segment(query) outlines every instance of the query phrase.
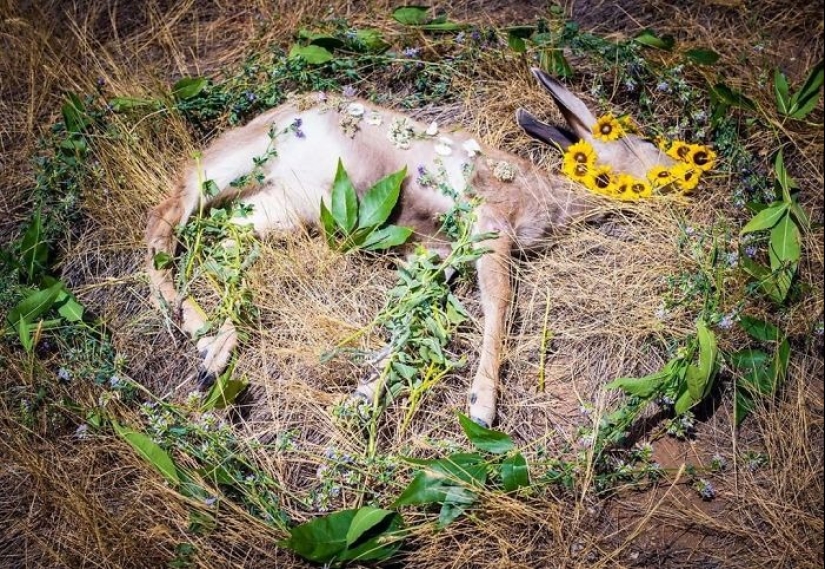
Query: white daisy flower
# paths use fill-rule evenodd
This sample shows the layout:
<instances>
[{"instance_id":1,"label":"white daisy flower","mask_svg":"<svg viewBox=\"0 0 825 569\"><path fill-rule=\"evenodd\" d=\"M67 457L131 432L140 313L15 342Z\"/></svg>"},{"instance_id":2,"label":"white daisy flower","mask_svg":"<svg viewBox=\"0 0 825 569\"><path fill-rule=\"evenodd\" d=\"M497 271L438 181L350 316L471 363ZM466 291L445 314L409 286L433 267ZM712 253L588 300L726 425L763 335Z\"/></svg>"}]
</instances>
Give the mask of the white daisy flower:
<instances>
[{"instance_id":1,"label":"white daisy flower","mask_svg":"<svg viewBox=\"0 0 825 569\"><path fill-rule=\"evenodd\" d=\"M348 105L347 111L350 116L357 117L362 117L365 113L365 108L363 104L355 102Z\"/></svg>"},{"instance_id":2,"label":"white daisy flower","mask_svg":"<svg viewBox=\"0 0 825 569\"><path fill-rule=\"evenodd\" d=\"M428 136L433 137L437 135L439 131L438 123L435 121L433 121L426 130L425 133Z\"/></svg>"}]
</instances>

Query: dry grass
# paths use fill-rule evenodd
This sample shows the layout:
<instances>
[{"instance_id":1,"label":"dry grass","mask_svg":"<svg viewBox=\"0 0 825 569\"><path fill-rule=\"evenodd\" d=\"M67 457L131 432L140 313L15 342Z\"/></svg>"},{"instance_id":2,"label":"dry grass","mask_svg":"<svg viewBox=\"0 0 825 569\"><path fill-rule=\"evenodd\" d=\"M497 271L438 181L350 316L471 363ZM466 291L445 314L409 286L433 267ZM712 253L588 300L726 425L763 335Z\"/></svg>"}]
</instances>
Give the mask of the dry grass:
<instances>
[{"instance_id":1,"label":"dry grass","mask_svg":"<svg viewBox=\"0 0 825 569\"><path fill-rule=\"evenodd\" d=\"M727 400L701 424L696 442L657 442L657 458L675 474L658 488L598 500L583 487L577 496L545 494L519 499L487 494L476 514L437 533L426 527L414 532L403 567L554 568L815 568L823 565L823 406L821 341L805 337L823 313L823 234L820 228L808 236L802 273L812 292L785 316L796 346L790 382L776 404L761 410L733 440ZM544 253L515 263L518 299L512 310L499 426L532 452L545 448L551 455L573 441L576 428L588 420L577 411L582 402L606 403L603 383L618 376L647 372L661 364L661 355L652 347L691 331L691 315L678 313L662 323L655 315L668 276L693 267L693 260L676 253L675 241L680 222L703 226L731 213L726 200L740 180L719 178L691 204L664 203L618 208L608 226L574 228ZM250 51L274 41L285 45L295 29L330 12L386 29L391 2L248 2L243 8L210 1L121 3L97 1L67 5L56 0L34 7L0 3L0 166L2 174L0 237L9 242L30 213L31 159L66 90L92 92L98 76L112 93L155 93L180 75L222 73ZM195 543L198 567L305 567L304 563L273 545L282 534L228 504L220 510L218 529L204 537L187 532L187 505L117 438L100 434L79 442L71 436L78 418L58 406L41 423L25 425L3 396L0 400L0 563L3 567L161 567L171 559L179 542ZM357 454L363 446L358 434L331 418L330 408L351 389L363 371L342 358L321 365L318 355L374 318L394 277L392 265L332 254L321 241L304 235L263 244L263 257L249 277L260 314L237 364L254 385L246 406L236 419L239 436L250 443L295 429L298 453L247 452L286 489L285 508L297 521L311 516L299 502L316 483L315 474L327 446ZM108 323L116 349L129 360L128 374L157 394L181 399L191 387L195 350L147 301L142 234L147 210L160 200L177 165L197 144L180 119L130 126L134 137L100 142L95 152L102 176L98 187L84 189L85 224L61 243L61 271L81 299ZM649 24L721 51L731 85L755 85L760 71L748 62L755 41L765 43L765 62L789 64L789 74L798 79L822 52L822 11L815 4L791 13L777 0L748 7L738 2L667 3L625 1L617 3L580 2L569 7L585 28L621 35ZM472 76L456 75L453 86L460 104L421 109L422 116L448 117L479 133L485 142L524 154L551 168L556 159L518 132L512 120L514 108L550 109L549 99L537 91L523 61L496 53L481 56ZM384 452L433 455L433 440L462 441L454 413L463 408L469 371L448 376L427 397L407 432L398 432L404 406L389 408L380 434ZM822 222L822 127L800 126L790 133L791 171L805 189L803 201ZM706 462L716 452L735 462L742 449L758 449L770 456L769 465L753 471L742 465L717 482L719 498L710 504L697 500L681 465ZM453 19L483 24L525 22L543 13L543 2L453 1L447 9ZM30 388L59 365L53 356L31 362L3 343L1 388L9 394ZM547 304L553 340L546 362L547 392L536 391ZM88 405L97 400L96 389L78 382L48 389ZM474 322L454 342L472 366L481 331ZM460 292L472 314L480 315L476 290L466 285ZM756 134L748 144L764 155L772 140ZM367 337L363 344L377 347L380 339ZM355 496L344 494L339 501L352 505Z\"/></svg>"}]
</instances>

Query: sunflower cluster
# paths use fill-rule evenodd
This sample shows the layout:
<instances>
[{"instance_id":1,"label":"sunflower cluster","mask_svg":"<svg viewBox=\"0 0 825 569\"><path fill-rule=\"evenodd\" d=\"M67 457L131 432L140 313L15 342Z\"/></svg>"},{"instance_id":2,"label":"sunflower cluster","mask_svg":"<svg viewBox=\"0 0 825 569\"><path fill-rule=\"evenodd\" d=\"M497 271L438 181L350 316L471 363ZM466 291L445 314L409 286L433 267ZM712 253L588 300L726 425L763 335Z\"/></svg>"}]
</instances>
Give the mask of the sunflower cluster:
<instances>
[{"instance_id":1,"label":"sunflower cluster","mask_svg":"<svg viewBox=\"0 0 825 569\"><path fill-rule=\"evenodd\" d=\"M597 164L598 156L592 145L586 141L582 140L568 147L564 155L563 171L567 176L596 193L625 201L634 201L652 196L654 192L677 191L684 195L691 193L697 186L700 178L703 173L713 168L716 160L716 153L707 146L687 143L683 141L665 141L660 143L660 148L678 163L669 168L657 166L648 171L646 179L639 179L626 174L618 174L612 171L610 166ZM599 118L591 131L595 139L610 142L615 141L636 130L632 121L626 118L616 118L609 114Z\"/></svg>"}]
</instances>

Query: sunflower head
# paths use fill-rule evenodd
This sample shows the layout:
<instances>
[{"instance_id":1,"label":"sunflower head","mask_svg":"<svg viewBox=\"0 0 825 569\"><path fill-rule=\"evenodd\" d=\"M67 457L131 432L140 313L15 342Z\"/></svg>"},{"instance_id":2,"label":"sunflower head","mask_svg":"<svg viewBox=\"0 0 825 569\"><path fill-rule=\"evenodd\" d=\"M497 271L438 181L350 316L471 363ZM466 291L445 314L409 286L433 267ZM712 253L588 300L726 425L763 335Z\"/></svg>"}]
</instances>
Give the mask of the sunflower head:
<instances>
[{"instance_id":1,"label":"sunflower head","mask_svg":"<svg viewBox=\"0 0 825 569\"><path fill-rule=\"evenodd\" d=\"M698 169L703 172L711 170L715 165L717 154L710 148L703 145L690 145L686 160L685 161L693 167Z\"/></svg>"},{"instance_id":2,"label":"sunflower head","mask_svg":"<svg viewBox=\"0 0 825 569\"><path fill-rule=\"evenodd\" d=\"M615 195L617 177L614 175L610 166L604 165L593 169L588 182L588 187L595 192L605 195Z\"/></svg>"},{"instance_id":3,"label":"sunflower head","mask_svg":"<svg viewBox=\"0 0 825 569\"><path fill-rule=\"evenodd\" d=\"M607 142L614 141L624 136L625 132L624 128L620 122L611 114L607 114L598 118L592 129L592 133L595 138Z\"/></svg>"},{"instance_id":4,"label":"sunflower head","mask_svg":"<svg viewBox=\"0 0 825 569\"><path fill-rule=\"evenodd\" d=\"M622 174L617 177L615 184L615 196L622 201L635 201L639 198L632 192L631 188L636 179L628 174Z\"/></svg>"},{"instance_id":5,"label":"sunflower head","mask_svg":"<svg viewBox=\"0 0 825 569\"><path fill-rule=\"evenodd\" d=\"M691 145L683 141L675 140L666 151L668 156L676 160L684 162L688 160L691 150Z\"/></svg>"},{"instance_id":6,"label":"sunflower head","mask_svg":"<svg viewBox=\"0 0 825 569\"><path fill-rule=\"evenodd\" d=\"M660 188L672 184L675 180L671 169L663 166L654 166L648 173L648 179L653 187Z\"/></svg>"},{"instance_id":7,"label":"sunflower head","mask_svg":"<svg viewBox=\"0 0 825 569\"><path fill-rule=\"evenodd\" d=\"M680 191L685 194L689 194L697 187L702 171L696 168L691 163L679 163L670 170Z\"/></svg>"},{"instance_id":8,"label":"sunflower head","mask_svg":"<svg viewBox=\"0 0 825 569\"><path fill-rule=\"evenodd\" d=\"M564 158L565 162L569 161L575 164L583 164L591 167L595 165L596 157L595 149L586 140L581 140L568 147L565 153Z\"/></svg>"},{"instance_id":9,"label":"sunflower head","mask_svg":"<svg viewBox=\"0 0 825 569\"><path fill-rule=\"evenodd\" d=\"M590 175L593 167L592 164L577 162L566 154L562 169L563 173L573 180L580 183L585 183L587 179Z\"/></svg>"}]
</instances>

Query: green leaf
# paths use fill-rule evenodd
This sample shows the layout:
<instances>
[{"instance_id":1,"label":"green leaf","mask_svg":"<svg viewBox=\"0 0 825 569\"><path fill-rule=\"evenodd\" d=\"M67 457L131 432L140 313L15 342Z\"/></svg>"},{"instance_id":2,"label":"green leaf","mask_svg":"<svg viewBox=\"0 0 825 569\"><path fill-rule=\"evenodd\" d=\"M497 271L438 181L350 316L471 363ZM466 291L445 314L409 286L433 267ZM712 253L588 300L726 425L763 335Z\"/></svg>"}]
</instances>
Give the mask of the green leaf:
<instances>
[{"instance_id":1,"label":"green leaf","mask_svg":"<svg viewBox=\"0 0 825 569\"><path fill-rule=\"evenodd\" d=\"M697 326L697 336L699 344L699 370L704 385L699 400L707 396L713 384L712 380L717 370L718 350L717 340L715 334L709 329L704 321L700 321Z\"/></svg>"},{"instance_id":2,"label":"green leaf","mask_svg":"<svg viewBox=\"0 0 825 569\"><path fill-rule=\"evenodd\" d=\"M512 492L520 488L530 486L529 468L526 460L520 452L516 454L504 460L501 465L501 475L503 487L506 492Z\"/></svg>"},{"instance_id":3,"label":"green leaf","mask_svg":"<svg viewBox=\"0 0 825 569\"><path fill-rule=\"evenodd\" d=\"M347 541L346 536L358 510L342 510L325 516L314 519L291 529L289 538L278 543L279 546L290 549L305 559L318 563L325 564L335 560L347 549Z\"/></svg>"},{"instance_id":4,"label":"green leaf","mask_svg":"<svg viewBox=\"0 0 825 569\"><path fill-rule=\"evenodd\" d=\"M683 414L692 408L698 401L693 398L689 390L686 390L678 397L674 405L674 411L677 416ZM694 365L689 367L695 367Z\"/></svg>"},{"instance_id":5,"label":"green leaf","mask_svg":"<svg viewBox=\"0 0 825 569\"><path fill-rule=\"evenodd\" d=\"M767 367L770 356L764 351L756 349L744 349L727 355L727 358L731 365L741 371L746 373L761 368Z\"/></svg>"},{"instance_id":6,"label":"green leaf","mask_svg":"<svg viewBox=\"0 0 825 569\"><path fill-rule=\"evenodd\" d=\"M685 52L685 56L692 61L700 65L714 65L720 59L720 55L712 49L704 48L694 48L696 49L691 49Z\"/></svg>"},{"instance_id":7,"label":"green leaf","mask_svg":"<svg viewBox=\"0 0 825 569\"><path fill-rule=\"evenodd\" d=\"M547 49L540 52L540 64L543 69L552 75L562 78L567 78L572 77L573 71L569 63L565 57L561 49Z\"/></svg>"},{"instance_id":8,"label":"green leaf","mask_svg":"<svg viewBox=\"0 0 825 569\"><path fill-rule=\"evenodd\" d=\"M17 326L21 319L28 324L32 323L39 317L51 308L65 287L62 282L58 281L45 289L34 291L12 308L7 315L8 322L13 326Z\"/></svg>"},{"instance_id":9,"label":"green leaf","mask_svg":"<svg viewBox=\"0 0 825 569\"><path fill-rule=\"evenodd\" d=\"M451 485L443 476L437 475L423 471L419 471L410 483L392 505L393 509L407 505L424 505L436 503L443 503L446 496L447 490Z\"/></svg>"},{"instance_id":10,"label":"green leaf","mask_svg":"<svg viewBox=\"0 0 825 569\"><path fill-rule=\"evenodd\" d=\"M774 380L774 391L785 381L790 360L790 342L785 338L780 344L777 350L774 360L772 368Z\"/></svg>"},{"instance_id":11,"label":"green leaf","mask_svg":"<svg viewBox=\"0 0 825 569\"><path fill-rule=\"evenodd\" d=\"M525 39L516 34L512 32L508 32L508 44L511 49L517 53L524 53L527 48L526 44Z\"/></svg>"},{"instance_id":12,"label":"green leaf","mask_svg":"<svg viewBox=\"0 0 825 569\"><path fill-rule=\"evenodd\" d=\"M381 32L376 29L367 29L360 29L355 32L354 41L357 47L361 47L365 51L372 53L382 53L391 45L385 41Z\"/></svg>"},{"instance_id":13,"label":"green leaf","mask_svg":"<svg viewBox=\"0 0 825 569\"><path fill-rule=\"evenodd\" d=\"M84 306L78 301L74 295L63 286L55 301L54 305L61 317L68 322L74 323L82 321L84 316L85 310Z\"/></svg>"},{"instance_id":14,"label":"green leaf","mask_svg":"<svg viewBox=\"0 0 825 569\"><path fill-rule=\"evenodd\" d=\"M336 172L331 193L331 204L330 211L334 220L338 226L345 234L349 234L355 229L358 219L358 200L356 191L339 157Z\"/></svg>"},{"instance_id":15,"label":"green leaf","mask_svg":"<svg viewBox=\"0 0 825 569\"><path fill-rule=\"evenodd\" d=\"M237 379L232 379L232 373L235 366L230 366L225 372L221 374L213 384L201 406L201 411L207 411L215 408L219 409L223 409L233 404L238 395L247 387L249 382L245 378Z\"/></svg>"},{"instance_id":16,"label":"green leaf","mask_svg":"<svg viewBox=\"0 0 825 569\"><path fill-rule=\"evenodd\" d=\"M773 228L785 214L788 209L788 205L784 202L778 202L761 211L748 222L740 231L740 235L761 231Z\"/></svg>"},{"instance_id":17,"label":"green leaf","mask_svg":"<svg viewBox=\"0 0 825 569\"><path fill-rule=\"evenodd\" d=\"M416 465L427 471L433 472L442 477L448 485L466 485L479 487L485 485L487 478L487 466L482 456L477 453L455 453L442 459L432 460L423 460L406 457L404 460L410 464Z\"/></svg>"},{"instance_id":18,"label":"green leaf","mask_svg":"<svg viewBox=\"0 0 825 569\"><path fill-rule=\"evenodd\" d=\"M752 100L741 93L732 89L724 83L720 82L715 85L711 88L711 95L716 100L728 105L751 111L756 111L756 105Z\"/></svg>"},{"instance_id":19,"label":"green leaf","mask_svg":"<svg viewBox=\"0 0 825 569\"><path fill-rule=\"evenodd\" d=\"M20 342L27 354L31 354L34 346L33 341L33 337L30 323L20 317L14 327L17 330L18 338Z\"/></svg>"},{"instance_id":20,"label":"green leaf","mask_svg":"<svg viewBox=\"0 0 825 569\"><path fill-rule=\"evenodd\" d=\"M163 270L171 267L174 260L172 256L168 253L164 251L160 251L153 256L153 265L156 270Z\"/></svg>"},{"instance_id":21,"label":"green leaf","mask_svg":"<svg viewBox=\"0 0 825 569\"><path fill-rule=\"evenodd\" d=\"M113 420L112 424L117 434L133 447L136 452L156 469L174 486L178 486L180 482L180 478L176 467L172 459L169 454L149 437L141 432L136 431L122 426Z\"/></svg>"},{"instance_id":22,"label":"green leaf","mask_svg":"<svg viewBox=\"0 0 825 569\"><path fill-rule=\"evenodd\" d=\"M190 77L186 78L183 78L176 82L172 89L172 94L175 99L179 101L192 99L201 94L208 84L208 79L203 77Z\"/></svg>"},{"instance_id":23,"label":"green leaf","mask_svg":"<svg viewBox=\"0 0 825 569\"><path fill-rule=\"evenodd\" d=\"M391 225L374 231L370 233L368 237L361 246L364 249L376 251L391 248L405 243L413 233L412 229L395 225Z\"/></svg>"},{"instance_id":24,"label":"green leaf","mask_svg":"<svg viewBox=\"0 0 825 569\"><path fill-rule=\"evenodd\" d=\"M767 342L778 342L784 339L782 332L775 326L767 322L742 314L739 318L739 323L742 328L749 336L758 341Z\"/></svg>"},{"instance_id":25,"label":"green leaf","mask_svg":"<svg viewBox=\"0 0 825 569\"><path fill-rule=\"evenodd\" d=\"M21 259L27 282L33 282L35 278L46 270L48 265L49 249L47 241L45 240L40 209L38 209L34 214L29 225L24 233L21 243Z\"/></svg>"},{"instance_id":26,"label":"green leaf","mask_svg":"<svg viewBox=\"0 0 825 569\"><path fill-rule=\"evenodd\" d=\"M791 104L789 92L789 87L786 76L778 69L774 73L774 89L778 110L783 114L788 114L790 111L790 106Z\"/></svg>"},{"instance_id":27,"label":"green leaf","mask_svg":"<svg viewBox=\"0 0 825 569\"><path fill-rule=\"evenodd\" d=\"M348 529L346 536L346 545L349 547L356 543L363 535L386 519L389 516L396 515L396 512L367 506L362 508L357 511Z\"/></svg>"},{"instance_id":28,"label":"green leaf","mask_svg":"<svg viewBox=\"0 0 825 569\"><path fill-rule=\"evenodd\" d=\"M794 179L790 177L785 166L784 159L784 154L781 149L777 153L774 160L774 170L777 183L782 191L784 201L787 205L793 203L791 191L798 188L798 185Z\"/></svg>"},{"instance_id":29,"label":"green leaf","mask_svg":"<svg viewBox=\"0 0 825 569\"><path fill-rule=\"evenodd\" d=\"M475 422L464 414L459 414L459 421L461 426L471 443L479 449L483 451L495 454L503 454L513 450L515 446L510 436L504 433L483 427Z\"/></svg>"},{"instance_id":30,"label":"green leaf","mask_svg":"<svg viewBox=\"0 0 825 569\"><path fill-rule=\"evenodd\" d=\"M791 214L797 223L801 230L806 232L811 230L811 222L809 216L799 204L799 203L794 200L790 207Z\"/></svg>"},{"instance_id":31,"label":"green leaf","mask_svg":"<svg viewBox=\"0 0 825 569\"><path fill-rule=\"evenodd\" d=\"M658 372L643 377L635 378L628 377L616 379L605 386L608 389L622 389L626 394L636 396L644 399L650 397L656 393L666 380L672 376L672 372L668 367Z\"/></svg>"},{"instance_id":32,"label":"green leaf","mask_svg":"<svg viewBox=\"0 0 825 569\"><path fill-rule=\"evenodd\" d=\"M298 32L299 39L305 40L308 44L320 46L330 51L343 46L344 42L339 38L326 34L313 32L303 29Z\"/></svg>"},{"instance_id":33,"label":"green leaf","mask_svg":"<svg viewBox=\"0 0 825 569\"><path fill-rule=\"evenodd\" d=\"M115 113L126 112L138 108L151 107L155 108L159 106L159 101L149 99L133 97L116 97L109 100L108 104Z\"/></svg>"},{"instance_id":34,"label":"green leaf","mask_svg":"<svg viewBox=\"0 0 825 569\"><path fill-rule=\"evenodd\" d=\"M320 205L320 218L325 238L329 247L331 248L335 248L336 225L333 217L326 205L323 198Z\"/></svg>"},{"instance_id":35,"label":"green leaf","mask_svg":"<svg viewBox=\"0 0 825 569\"><path fill-rule=\"evenodd\" d=\"M358 228L364 228L378 227L388 219L399 198L402 183L406 175L406 166L400 170L381 179L366 192L361 200L358 215Z\"/></svg>"},{"instance_id":36,"label":"green leaf","mask_svg":"<svg viewBox=\"0 0 825 569\"><path fill-rule=\"evenodd\" d=\"M392 18L403 25L410 26L419 26L427 22L429 8L424 6L403 6L395 9L392 13Z\"/></svg>"},{"instance_id":37,"label":"green leaf","mask_svg":"<svg viewBox=\"0 0 825 569\"><path fill-rule=\"evenodd\" d=\"M825 80L825 73L822 60L811 71L802 87L792 98L791 111L791 117L798 119L802 119L814 109L818 102L820 94L820 90Z\"/></svg>"},{"instance_id":38,"label":"green leaf","mask_svg":"<svg viewBox=\"0 0 825 569\"><path fill-rule=\"evenodd\" d=\"M776 270L799 261L801 254L800 236L798 227L789 214L785 216L771 229L770 242L770 255L772 262L772 268Z\"/></svg>"},{"instance_id":39,"label":"green leaf","mask_svg":"<svg viewBox=\"0 0 825 569\"><path fill-rule=\"evenodd\" d=\"M312 65L320 65L331 61L334 57L332 53L326 49L320 46L314 45L301 46L296 44L291 49L289 53L289 59L302 59Z\"/></svg>"},{"instance_id":40,"label":"green leaf","mask_svg":"<svg viewBox=\"0 0 825 569\"><path fill-rule=\"evenodd\" d=\"M675 44L675 40L672 36L668 35L660 37L651 29L645 29L638 33L633 39L634 42L645 46L667 51L671 51Z\"/></svg>"},{"instance_id":41,"label":"green leaf","mask_svg":"<svg viewBox=\"0 0 825 569\"><path fill-rule=\"evenodd\" d=\"M753 399L747 390L739 386L735 395L734 418L736 425L739 426L747 416L751 413L755 406Z\"/></svg>"},{"instance_id":42,"label":"green leaf","mask_svg":"<svg viewBox=\"0 0 825 569\"><path fill-rule=\"evenodd\" d=\"M66 130L71 133L82 133L84 129L88 126L89 122L84 104L78 95L74 93L67 93L67 101L63 104L61 109Z\"/></svg>"},{"instance_id":43,"label":"green leaf","mask_svg":"<svg viewBox=\"0 0 825 569\"><path fill-rule=\"evenodd\" d=\"M702 399L706 384L705 377L700 368L695 365L689 365L686 374L686 381L688 389L688 392L692 402L691 406Z\"/></svg>"},{"instance_id":44,"label":"green leaf","mask_svg":"<svg viewBox=\"0 0 825 569\"><path fill-rule=\"evenodd\" d=\"M440 22L434 21L432 22L423 24L417 27L425 32L438 33L453 33L465 29L468 25L450 21L442 21Z\"/></svg>"}]
</instances>

